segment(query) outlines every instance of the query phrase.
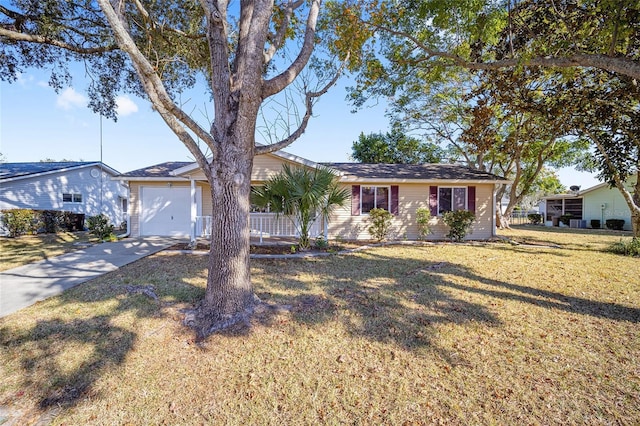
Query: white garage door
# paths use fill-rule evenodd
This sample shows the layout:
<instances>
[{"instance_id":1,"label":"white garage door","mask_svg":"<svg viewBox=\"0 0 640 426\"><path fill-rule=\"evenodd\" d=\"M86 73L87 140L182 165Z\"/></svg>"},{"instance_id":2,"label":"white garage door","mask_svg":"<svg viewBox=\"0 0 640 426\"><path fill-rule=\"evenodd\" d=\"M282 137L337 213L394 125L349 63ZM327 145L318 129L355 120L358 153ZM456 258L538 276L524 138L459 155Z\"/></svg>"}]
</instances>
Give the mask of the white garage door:
<instances>
[{"instance_id":1,"label":"white garage door","mask_svg":"<svg viewBox=\"0 0 640 426\"><path fill-rule=\"evenodd\" d=\"M140 235L147 236L160 236L189 237L191 226L191 189L188 187L140 187L141 208L140 221ZM201 195L200 188L196 188L197 209L198 215L201 210L200 206Z\"/></svg>"}]
</instances>

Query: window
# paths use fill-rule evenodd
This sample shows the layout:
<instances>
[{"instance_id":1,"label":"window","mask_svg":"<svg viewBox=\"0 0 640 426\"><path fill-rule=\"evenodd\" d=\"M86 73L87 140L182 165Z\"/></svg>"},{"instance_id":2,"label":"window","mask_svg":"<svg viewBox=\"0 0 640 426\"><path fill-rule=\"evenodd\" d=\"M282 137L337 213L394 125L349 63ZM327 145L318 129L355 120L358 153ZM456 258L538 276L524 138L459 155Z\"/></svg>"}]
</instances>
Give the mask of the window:
<instances>
[{"instance_id":1,"label":"window","mask_svg":"<svg viewBox=\"0 0 640 426\"><path fill-rule=\"evenodd\" d=\"M389 187L384 186L362 186L360 198L361 202L361 213L369 213L373 208L383 209L389 211L390 199L390 192Z\"/></svg>"},{"instance_id":2,"label":"window","mask_svg":"<svg viewBox=\"0 0 640 426\"><path fill-rule=\"evenodd\" d=\"M467 187L438 187L438 214L441 214L447 211L468 210L467 201Z\"/></svg>"},{"instance_id":3,"label":"window","mask_svg":"<svg viewBox=\"0 0 640 426\"><path fill-rule=\"evenodd\" d=\"M82 203L82 194L72 193L63 193L62 198L63 198L63 202L68 203Z\"/></svg>"}]
</instances>

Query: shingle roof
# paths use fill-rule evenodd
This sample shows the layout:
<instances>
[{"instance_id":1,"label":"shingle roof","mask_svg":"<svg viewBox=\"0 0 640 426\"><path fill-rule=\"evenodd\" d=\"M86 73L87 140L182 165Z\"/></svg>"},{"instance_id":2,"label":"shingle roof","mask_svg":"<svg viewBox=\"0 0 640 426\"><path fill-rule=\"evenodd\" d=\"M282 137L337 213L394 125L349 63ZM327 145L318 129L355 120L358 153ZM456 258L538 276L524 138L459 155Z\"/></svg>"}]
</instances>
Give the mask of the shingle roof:
<instances>
[{"instance_id":1,"label":"shingle roof","mask_svg":"<svg viewBox=\"0 0 640 426\"><path fill-rule=\"evenodd\" d=\"M321 163L324 165L342 172L344 177L349 177L369 179L409 179L432 180L467 180L472 181L476 180L489 181L508 181L503 178L490 173L475 170L465 166L454 164L374 164L352 163Z\"/></svg>"},{"instance_id":2,"label":"shingle roof","mask_svg":"<svg viewBox=\"0 0 640 426\"><path fill-rule=\"evenodd\" d=\"M99 164L99 162L31 162L9 163L0 163L0 179L5 179L29 176L30 175L51 172L66 169Z\"/></svg>"},{"instance_id":3,"label":"shingle roof","mask_svg":"<svg viewBox=\"0 0 640 426\"><path fill-rule=\"evenodd\" d=\"M150 178L175 177L170 173L173 171L194 163L192 162L165 162L159 164L153 165L145 168L139 169L122 174L121 177L133 177Z\"/></svg>"}]
</instances>

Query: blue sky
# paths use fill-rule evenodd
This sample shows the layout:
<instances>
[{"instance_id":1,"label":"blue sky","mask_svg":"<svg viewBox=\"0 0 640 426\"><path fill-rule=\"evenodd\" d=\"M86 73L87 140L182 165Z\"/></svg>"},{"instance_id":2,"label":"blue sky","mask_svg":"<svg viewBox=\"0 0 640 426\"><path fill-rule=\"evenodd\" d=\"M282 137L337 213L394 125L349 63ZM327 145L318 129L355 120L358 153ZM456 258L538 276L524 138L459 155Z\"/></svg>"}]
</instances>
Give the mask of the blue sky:
<instances>
[{"instance_id":1,"label":"blue sky","mask_svg":"<svg viewBox=\"0 0 640 426\"><path fill-rule=\"evenodd\" d=\"M82 78L74 78L74 86L57 93L47 85L47 75L36 70L21 75L17 83L0 83L0 151L7 162L38 161L45 158L93 161L100 160L100 142L102 138L102 160L121 173L167 161L192 161L190 154L145 100L127 95L119 99L119 118L116 123L107 119L102 119L102 134L100 128L100 117L87 108L86 85ZM316 162L348 162L352 144L361 133L384 132L389 130L384 104L370 106L354 114L346 100L345 87L352 83L346 78L320 99L314 110L314 114L304 135L285 150ZM592 175L567 168L559 171L561 182L567 186L580 184L583 189L599 183ZM205 101L199 101L197 105L204 105Z\"/></svg>"}]
</instances>

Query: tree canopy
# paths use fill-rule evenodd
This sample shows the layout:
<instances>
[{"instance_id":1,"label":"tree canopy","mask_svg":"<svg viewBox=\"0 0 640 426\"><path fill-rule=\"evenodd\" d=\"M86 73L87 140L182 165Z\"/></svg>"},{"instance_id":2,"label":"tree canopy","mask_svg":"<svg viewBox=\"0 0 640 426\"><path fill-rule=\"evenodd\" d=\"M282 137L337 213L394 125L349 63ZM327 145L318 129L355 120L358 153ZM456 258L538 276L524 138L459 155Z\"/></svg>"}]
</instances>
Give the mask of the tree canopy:
<instances>
[{"instance_id":1,"label":"tree canopy","mask_svg":"<svg viewBox=\"0 0 640 426\"><path fill-rule=\"evenodd\" d=\"M357 141L353 141L351 158L354 160L361 163L417 164L428 163L437 163L441 161L443 156L442 150L436 145L431 143L421 142L418 138L406 135L397 126L392 131L385 134L381 133L374 133L367 135L361 133Z\"/></svg>"}]
</instances>

